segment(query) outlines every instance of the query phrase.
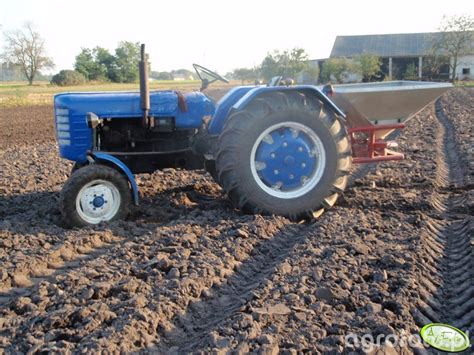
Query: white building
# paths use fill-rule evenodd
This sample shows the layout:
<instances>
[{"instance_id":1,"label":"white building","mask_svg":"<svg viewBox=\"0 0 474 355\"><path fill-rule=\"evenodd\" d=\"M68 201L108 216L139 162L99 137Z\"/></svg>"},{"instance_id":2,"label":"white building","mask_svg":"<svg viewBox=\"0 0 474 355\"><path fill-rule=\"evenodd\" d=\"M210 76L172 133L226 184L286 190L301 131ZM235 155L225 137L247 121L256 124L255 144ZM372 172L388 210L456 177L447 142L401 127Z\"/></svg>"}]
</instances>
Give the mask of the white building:
<instances>
[{"instance_id":1,"label":"white building","mask_svg":"<svg viewBox=\"0 0 474 355\"><path fill-rule=\"evenodd\" d=\"M456 78L458 78L458 80L473 80L474 78L474 55L467 55L460 57L458 60L458 64L456 68ZM451 57L451 62L453 62L452 58Z\"/></svg>"},{"instance_id":2,"label":"white building","mask_svg":"<svg viewBox=\"0 0 474 355\"><path fill-rule=\"evenodd\" d=\"M418 33L396 34L341 36L337 36L331 52L330 58L344 57L348 58L352 58L362 54L374 54L382 59L382 70L386 76L392 77L392 79L402 79L408 66L413 63L419 78L432 78L433 73L427 73L428 66L422 64L433 55L433 46L439 39L442 33L438 32L432 33ZM474 80L474 40L467 55L463 55L458 58L458 64L456 70L456 78L459 80ZM451 70L446 57L446 62L440 68L437 79L449 79L449 75ZM437 55L444 55L444 52L436 52ZM450 58L451 64L454 58Z\"/></svg>"}]
</instances>

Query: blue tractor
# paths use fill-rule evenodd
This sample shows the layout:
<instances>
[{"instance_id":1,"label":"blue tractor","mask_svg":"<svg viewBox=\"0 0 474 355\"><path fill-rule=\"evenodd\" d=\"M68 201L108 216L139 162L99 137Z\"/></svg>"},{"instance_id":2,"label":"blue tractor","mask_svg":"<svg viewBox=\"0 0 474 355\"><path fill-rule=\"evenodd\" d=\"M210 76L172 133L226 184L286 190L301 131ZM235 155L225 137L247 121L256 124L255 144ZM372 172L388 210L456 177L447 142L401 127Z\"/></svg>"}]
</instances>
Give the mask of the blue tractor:
<instances>
[{"instance_id":1,"label":"blue tractor","mask_svg":"<svg viewBox=\"0 0 474 355\"><path fill-rule=\"evenodd\" d=\"M61 157L75 161L74 168L61 193L60 204L65 223L71 226L85 226L127 217L132 205L139 203L139 193L134 174L149 173L164 168L206 169L222 187L235 206L246 213L278 214L297 220L311 218L325 208L331 207L346 186L351 165L351 147L343 121L345 115L322 91L313 86L282 86L279 77L266 86L242 86L231 89L217 104L202 92L211 83L218 80L228 82L225 78L199 65L193 65L202 81L201 91L183 94L176 91L148 91L147 58L142 44L140 66L140 92L66 93L56 95L54 100L56 132Z\"/></svg>"}]
</instances>

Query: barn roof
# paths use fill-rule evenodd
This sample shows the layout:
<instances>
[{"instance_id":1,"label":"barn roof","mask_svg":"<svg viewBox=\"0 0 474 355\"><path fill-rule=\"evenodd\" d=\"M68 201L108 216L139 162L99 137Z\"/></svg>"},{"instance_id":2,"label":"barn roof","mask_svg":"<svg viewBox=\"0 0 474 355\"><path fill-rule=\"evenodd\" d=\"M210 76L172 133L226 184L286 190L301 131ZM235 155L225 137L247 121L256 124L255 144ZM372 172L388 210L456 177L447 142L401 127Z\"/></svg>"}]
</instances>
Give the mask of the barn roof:
<instances>
[{"instance_id":1,"label":"barn roof","mask_svg":"<svg viewBox=\"0 0 474 355\"><path fill-rule=\"evenodd\" d=\"M431 33L417 33L395 34L362 35L348 36L337 36L332 49L330 57L353 57L364 53L368 53L383 57L411 57L431 55L433 44L441 38L442 32L433 32ZM474 42L473 44L473 52L474 54Z\"/></svg>"}]
</instances>

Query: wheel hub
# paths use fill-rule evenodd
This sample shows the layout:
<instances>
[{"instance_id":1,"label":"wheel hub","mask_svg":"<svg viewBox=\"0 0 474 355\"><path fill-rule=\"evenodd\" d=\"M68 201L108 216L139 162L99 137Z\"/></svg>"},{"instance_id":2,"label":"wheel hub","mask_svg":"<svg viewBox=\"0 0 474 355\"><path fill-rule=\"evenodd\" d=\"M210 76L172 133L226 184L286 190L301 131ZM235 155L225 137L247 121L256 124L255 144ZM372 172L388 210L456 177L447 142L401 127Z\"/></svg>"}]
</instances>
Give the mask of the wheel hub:
<instances>
[{"instance_id":1,"label":"wheel hub","mask_svg":"<svg viewBox=\"0 0 474 355\"><path fill-rule=\"evenodd\" d=\"M295 157L294 157L290 155L289 155L287 156L286 156L284 160L284 164L287 165L291 166L294 165L295 161Z\"/></svg>"},{"instance_id":2,"label":"wheel hub","mask_svg":"<svg viewBox=\"0 0 474 355\"><path fill-rule=\"evenodd\" d=\"M254 177L259 185L270 194L282 198L293 198L303 195L315 186L321 178L325 165L325 153L323 145L319 137L308 126L295 122L285 122L270 127L263 132L256 141L252 149L251 166Z\"/></svg>"},{"instance_id":3,"label":"wheel hub","mask_svg":"<svg viewBox=\"0 0 474 355\"><path fill-rule=\"evenodd\" d=\"M98 196L94 198L92 202L94 206L94 207L98 208L103 206L105 202L104 198L102 197L104 196Z\"/></svg>"},{"instance_id":4,"label":"wheel hub","mask_svg":"<svg viewBox=\"0 0 474 355\"><path fill-rule=\"evenodd\" d=\"M79 192L76 199L76 209L81 218L87 222L92 224L96 224L102 221L107 221L112 219L118 211L120 206L120 195L116 186L109 181L101 180L94 180L85 185Z\"/></svg>"}]
</instances>

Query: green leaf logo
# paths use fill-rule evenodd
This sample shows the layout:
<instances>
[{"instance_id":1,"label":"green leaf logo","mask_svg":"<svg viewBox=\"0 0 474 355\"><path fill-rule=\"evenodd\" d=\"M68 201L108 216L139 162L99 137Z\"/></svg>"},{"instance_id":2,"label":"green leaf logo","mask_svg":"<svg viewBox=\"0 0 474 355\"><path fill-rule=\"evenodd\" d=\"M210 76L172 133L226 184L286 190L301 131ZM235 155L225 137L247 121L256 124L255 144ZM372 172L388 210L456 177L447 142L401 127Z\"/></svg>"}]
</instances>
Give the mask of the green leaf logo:
<instances>
[{"instance_id":1,"label":"green leaf logo","mask_svg":"<svg viewBox=\"0 0 474 355\"><path fill-rule=\"evenodd\" d=\"M468 336L462 331L450 325L439 323L431 323L423 327L420 332L422 339L432 347L439 350L450 352L460 352L470 348L470 342Z\"/></svg>"}]
</instances>

